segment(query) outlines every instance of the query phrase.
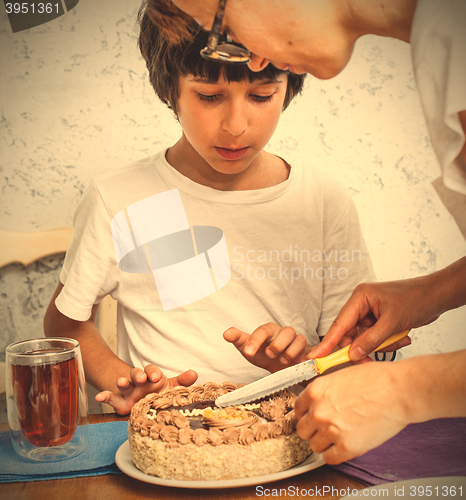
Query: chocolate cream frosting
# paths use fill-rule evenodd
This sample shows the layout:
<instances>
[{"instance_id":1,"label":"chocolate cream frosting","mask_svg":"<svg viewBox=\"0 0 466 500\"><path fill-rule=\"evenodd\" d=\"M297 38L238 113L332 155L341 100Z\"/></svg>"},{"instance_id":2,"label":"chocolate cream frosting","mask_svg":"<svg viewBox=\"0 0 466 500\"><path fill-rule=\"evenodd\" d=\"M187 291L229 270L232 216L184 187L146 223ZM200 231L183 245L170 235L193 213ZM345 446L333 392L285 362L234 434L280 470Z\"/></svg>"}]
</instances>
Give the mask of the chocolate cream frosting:
<instances>
[{"instance_id":1,"label":"chocolate cream frosting","mask_svg":"<svg viewBox=\"0 0 466 500\"><path fill-rule=\"evenodd\" d=\"M260 402L260 407L252 411L246 409L242 413L246 415L239 419L227 419L215 418L216 408L213 417L204 417L202 422L198 419L187 417L181 413L186 406L206 400L214 400L218 397L242 386L229 382L221 384L209 383L202 386L179 387L156 394L149 394L133 406L129 423L134 431L155 440L159 439L167 443L178 443L184 445L191 443L200 446L207 444L215 446L222 444L250 444L254 442L290 434L295 431L296 423L294 411L294 403L296 396L288 389L271 396L269 400ZM196 420L198 429L194 424Z\"/></svg>"}]
</instances>

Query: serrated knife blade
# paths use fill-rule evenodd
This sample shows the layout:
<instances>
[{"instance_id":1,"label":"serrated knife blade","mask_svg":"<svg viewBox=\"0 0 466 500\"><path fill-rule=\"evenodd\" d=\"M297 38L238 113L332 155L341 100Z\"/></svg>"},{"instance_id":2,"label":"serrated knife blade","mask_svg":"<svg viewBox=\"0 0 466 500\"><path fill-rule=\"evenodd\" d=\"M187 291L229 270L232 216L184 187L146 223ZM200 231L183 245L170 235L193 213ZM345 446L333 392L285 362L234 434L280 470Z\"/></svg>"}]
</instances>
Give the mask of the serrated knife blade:
<instances>
[{"instance_id":1,"label":"serrated knife blade","mask_svg":"<svg viewBox=\"0 0 466 500\"><path fill-rule=\"evenodd\" d=\"M221 396L215 400L215 405L221 407L230 406L234 406L257 400L281 390L292 386L301 382L309 380L322 373L329 368L351 361L348 353L350 345L343 348L325 357L321 358L312 359L281 370L243 387ZM409 329L401 333L393 335L383 342L374 352L381 350L400 340L409 334Z\"/></svg>"},{"instance_id":2,"label":"serrated knife blade","mask_svg":"<svg viewBox=\"0 0 466 500\"><path fill-rule=\"evenodd\" d=\"M257 381L223 395L216 399L216 406L222 407L238 405L264 397L303 381L308 380L318 374L314 359L305 362L295 365L265 377Z\"/></svg>"}]
</instances>

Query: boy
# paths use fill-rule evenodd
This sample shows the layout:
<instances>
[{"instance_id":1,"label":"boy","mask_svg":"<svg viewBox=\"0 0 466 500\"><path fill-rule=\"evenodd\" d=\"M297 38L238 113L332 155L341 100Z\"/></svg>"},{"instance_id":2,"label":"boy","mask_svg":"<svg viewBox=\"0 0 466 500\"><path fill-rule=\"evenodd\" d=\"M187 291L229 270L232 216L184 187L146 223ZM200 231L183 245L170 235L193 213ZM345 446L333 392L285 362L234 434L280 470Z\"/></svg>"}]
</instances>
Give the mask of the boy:
<instances>
[{"instance_id":1,"label":"boy","mask_svg":"<svg viewBox=\"0 0 466 500\"><path fill-rule=\"evenodd\" d=\"M271 67L254 74L244 65L226 65L204 60L198 55L208 36L192 23L192 39L175 46L167 41L145 15L141 14L140 46L156 94L173 110L183 130L180 140L170 148L126 168L97 176L82 198L74 216L74 236L60 278L60 283L45 316L45 335L74 337L80 341L88 381L102 392L95 399L111 404L121 414L129 412L133 403L145 395L173 385L192 385L200 374L199 382L232 380L238 383L247 383L304 358L327 329L357 283L373 279L372 268L359 225L356 210L347 192L322 172L295 161L290 163L263 150L275 131L281 112L302 89L304 78ZM99 335L94 320L99 301L109 293L118 301L118 358L113 354Z\"/></svg>"}]
</instances>

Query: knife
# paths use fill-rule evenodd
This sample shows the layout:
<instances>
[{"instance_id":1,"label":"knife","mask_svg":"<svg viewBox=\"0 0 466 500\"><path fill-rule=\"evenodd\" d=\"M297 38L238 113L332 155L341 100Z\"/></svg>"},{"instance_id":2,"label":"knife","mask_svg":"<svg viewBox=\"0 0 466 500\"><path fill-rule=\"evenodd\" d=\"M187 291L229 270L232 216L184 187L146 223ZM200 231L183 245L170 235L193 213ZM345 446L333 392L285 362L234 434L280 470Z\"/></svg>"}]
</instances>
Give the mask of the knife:
<instances>
[{"instance_id":1,"label":"knife","mask_svg":"<svg viewBox=\"0 0 466 500\"><path fill-rule=\"evenodd\" d=\"M216 406L221 407L230 406L234 406L257 400L281 390L292 386L300 382L309 380L316 376L321 374L329 368L351 361L348 354L350 345L349 345L325 357L312 359L279 371L265 377L257 381L218 397L215 401ZM393 335L386 340L376 349L371 352L376 352L395 343L408 335L409 330Z\"/></svg>"}]
</instances>

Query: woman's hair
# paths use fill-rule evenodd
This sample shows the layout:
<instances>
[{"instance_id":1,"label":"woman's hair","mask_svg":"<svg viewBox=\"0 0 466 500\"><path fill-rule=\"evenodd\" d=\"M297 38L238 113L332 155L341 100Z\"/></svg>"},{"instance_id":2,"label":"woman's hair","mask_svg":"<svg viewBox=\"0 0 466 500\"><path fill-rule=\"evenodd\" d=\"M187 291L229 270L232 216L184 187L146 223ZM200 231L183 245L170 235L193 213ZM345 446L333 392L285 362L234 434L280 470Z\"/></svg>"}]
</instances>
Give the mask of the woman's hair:
<instances>
[{"instance_id":1,"label":"woman's hair","mask_svg":"<svg viewBox=\"0 0 466 500\"><path fill-rule=\"evenodd\" d=\"M191 17L180 9L170 0L147 0L147 6L146 11L148 16L154 24L164 31L165 35L172 43L177 43L184 39L189 39L191 36L190 29Z\"/></svg>"},{"instance_id":2,"label":"woman's hair","mask_svg":"<svg viewBox=\"0 0 466 500\"><path fill-rule=\"evenodd\" d=\"M175 41L168 35L165 28L153 22L153 18L149 14L149 5L156 0L145 0L140 9L138 19L140 25L139 48L148 68L150 81L158 97L172 109L177 116L178 112L177 104L179 97L179 77L190 75L205 79L209 82L216 83L222 78L229 82L240 82L247 81L251 83L264 80L273 80L283 74L288 74L288 80L283 109L287 107L293 98L302 91L305 75L297 75L279 70L270 64L263 70L259 72L252 72L246 64L230 64L207 60L200 55L200 50L206 46L209 34L190 18L186 18L182 34ZM177 8L168 0L157 0L157 4L166 6L170 3L175 10Z\"/></svg>"}]
</instances>

